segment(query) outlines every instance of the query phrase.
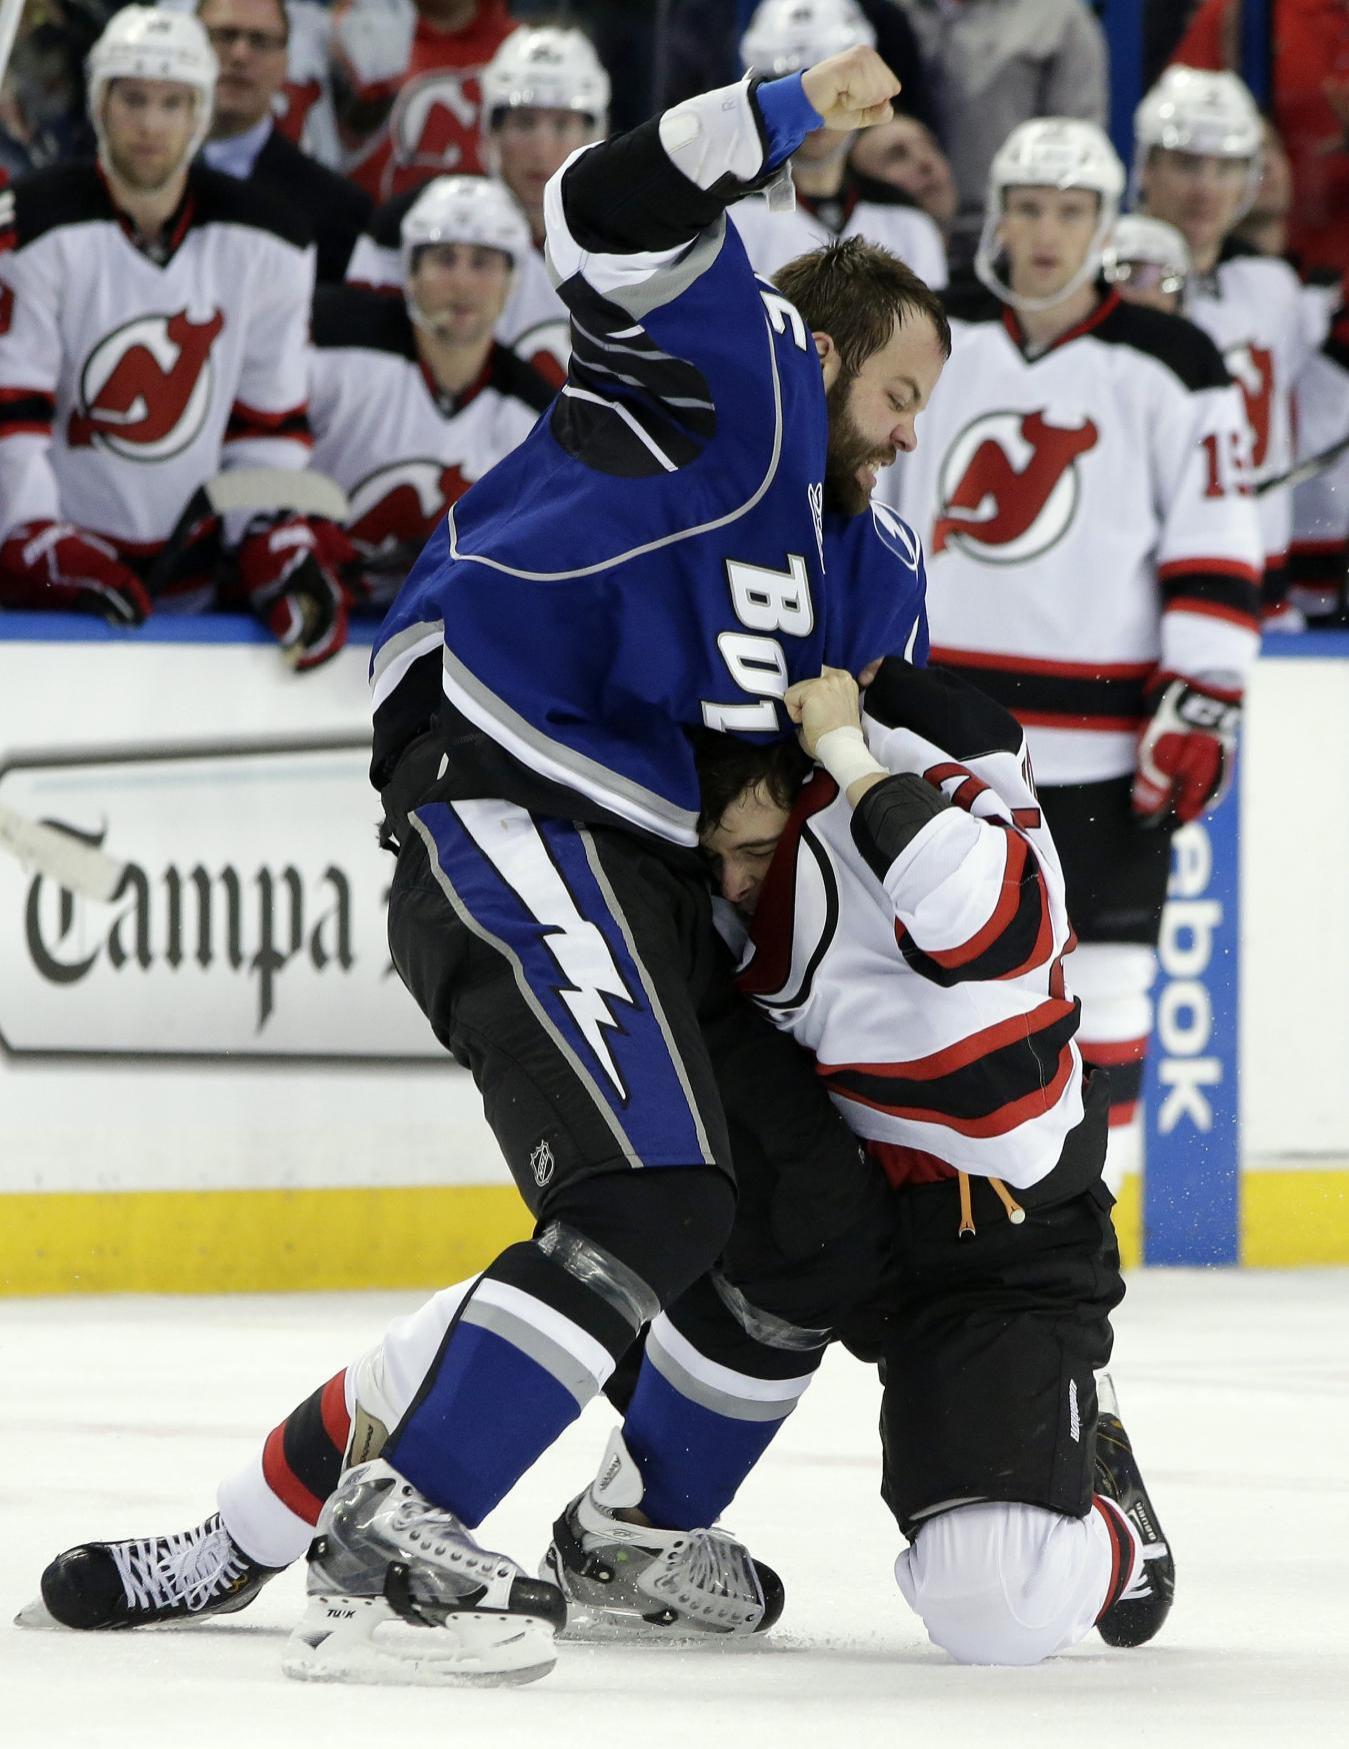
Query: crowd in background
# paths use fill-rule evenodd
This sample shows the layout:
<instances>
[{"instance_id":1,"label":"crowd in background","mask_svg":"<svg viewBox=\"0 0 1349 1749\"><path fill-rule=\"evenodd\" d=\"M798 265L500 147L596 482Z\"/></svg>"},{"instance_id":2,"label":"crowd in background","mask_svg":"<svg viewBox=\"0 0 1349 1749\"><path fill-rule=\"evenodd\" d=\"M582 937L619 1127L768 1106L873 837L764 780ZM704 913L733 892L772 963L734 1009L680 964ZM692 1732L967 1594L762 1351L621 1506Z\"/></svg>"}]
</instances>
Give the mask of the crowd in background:
<instances>
[{"instance_id":1,"label":"crowd in background","mask_svg":"<svg viewBox=\"0 0 1349 1749\"><path fill-rule=\"evenodd\" d=\"M113 489L70 486L47 451L85 422L85 450L127 449L127 406L66 407L75 378L87 399L93 360L70 360L71 331L14 324L0 369L0 605L90 607L132 624L168 604L253 606L305 667L340 648L350 611L378 611L447 505L524 434L566 372L569 332L541 259L543 185L574 148L741 74L762 14L791 12L790 0L767 0L743 34L743 9L726 0L578 0L565 5L509 0L169 0L163 10L198 16L217 64L200 162L292 212L291 249L268 256L272 303L256 311L257 332L285 330L274 281L292 274L306 306L316 277L306 381L275 406L236 385L225 397L206 476L229 466L311 467L336 479L347 504L338 525L297 501L234 523L200 513L184 542L184 468L139 467L118 488L161 498L145 516L95 523L88 508ZM968 276L984 219L989 164L1014 127L1032 116L1108 121L1109 42L1086 0L838 0L842 15L856 16L904 84L895 121L857 137L847 161L806 146L794 161L801 224L777 228L761 202L744 203L746 247L762 273L831 236L861 232L892 248L935 286ZM1272 0L1273 87L1252 194L1232 236L1245 248L1291 260L1310 288L1349 277L1349 3ZM21 191L60 166L107 161L107 128L91 103L85 66L116 8L106 0L29 0L0 97L0 176ZM1344 464L1324 468L1308 494L1307 538L1293 541L1300 614L1342 621L1349 487ZM1149 83L1170 63L1228 69L1240 63L1240 0L1147 6L1143 67ZM1309 351L1347 356L1328 292L1309 289ZM1339 376L1307 415L1297 455L1335 446ZM262 340L237 366L250 382L283 374ZM115 325L120 333L140 314L130 280ZM176 243L137 240L167 270ZM12 262L22 261L29 218L8 234ZM47 349L47 381L28 380L28 358ZM562 26L560 59L530 48ZM230 554L233 587L205 587ZM249 220L277 237L287 226L276 218ZM1266 605L1287 615L1283 583ZM11 321L0 303L0 355ZM1286 384L1295 421L1297 383Z\"/></svg>"}]
</instances>

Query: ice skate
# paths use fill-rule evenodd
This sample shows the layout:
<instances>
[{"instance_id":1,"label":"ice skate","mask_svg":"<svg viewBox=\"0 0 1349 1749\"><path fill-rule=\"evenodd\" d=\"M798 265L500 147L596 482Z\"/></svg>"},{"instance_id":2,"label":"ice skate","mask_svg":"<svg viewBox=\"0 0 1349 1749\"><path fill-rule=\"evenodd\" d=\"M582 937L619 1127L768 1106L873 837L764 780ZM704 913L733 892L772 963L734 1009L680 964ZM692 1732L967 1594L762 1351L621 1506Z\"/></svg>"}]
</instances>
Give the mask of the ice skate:
<instances>
[{"instance_id":1,"label":"ice skate","mask_svg":"<svg viewBox=\"0 0 1349 1749\"><path fill-rule=\"evenodd\" d=\"M309 1554L308 1610L290 1640L282 1664L286 1675L304 1680L402 1684L516 1685L543 1677L555 1664L554 1636L565 1620L565 1604L554 1586L526 1576L510 1558L482 1549L452 1513L433 1505L382 1459L351 1469L323 1509Z\"/></svg>"},{"instance_id":2,"label":"ice skate","mask_svg":"<svg viewBox=\"0 0 1349 1749\"><path fill-rule=\"evenodd\" d=\"M618 1430L614 1430L597 1480L558 1519L540 1571L560 1588L567 1602L567 1639L677 1640L706 1635L751 1635L771 1627L781 1614L784 1591L779 1577L720 1528L674 1531L629 1523L616 1515L620 1510L638 1506L643 1492L641 1477Z\"/></svg>"},{"instance_id":3,"label":"ice skate","mask_svg":"<svg viewBox=\"0 0 1349 1749\"><path fill-rule=\"evenodd\" d=\"M193 1620L242 1610L279 1569L264 1567L245 1556L216 1515L182 1534L80 1545L57 1555L41 1576L41 1596L18 1615L16 1625L41 1628L61 1627L79 1630L122 1629Z\"/></svg>"},{"instance_id":4,"label":"ice skate","mask_svg":"<svg viewBox=\"0 0 1349 1749\"><path fill-rule=\"evenodd\" d=\"M1112 1646L1138 1646L1152 1639L1163 1625L1173 1602L1175 1578L1174 1560L1146 1490L1126 1432L1119 1417L1116 1394L1107 1374L1098 1380L1099 1407L1095 1479L1098 1492L1117 1503L1131 1523L1143 1547L1143 1564L1138 1577L1096 1625L1103 1639Z\"/></svg>"}]
</instances>

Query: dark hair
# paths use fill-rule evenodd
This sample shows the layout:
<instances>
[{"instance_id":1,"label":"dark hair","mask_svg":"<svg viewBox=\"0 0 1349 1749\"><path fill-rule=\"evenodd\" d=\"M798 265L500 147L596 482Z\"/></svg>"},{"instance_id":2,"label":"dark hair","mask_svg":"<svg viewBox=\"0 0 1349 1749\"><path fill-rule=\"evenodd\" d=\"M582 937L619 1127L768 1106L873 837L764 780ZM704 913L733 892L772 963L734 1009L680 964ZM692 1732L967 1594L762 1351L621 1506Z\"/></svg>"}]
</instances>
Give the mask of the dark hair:
<instances>
[{"instance_id":1,"label":"dark hair","mask_svg":"<svg viewBox=\"0 0 1349 1749\"><path fill-rule=\"evenodd\" d=\"M285 0L274 0L282 31L288 44L291 36L291 21L286 7ZM195 13L199 16L207 0L196 0Z\"/></svg>"},{"instance_id":2,"label":"dark hair","mask_svg":"<svg viewBox=\"0 0 1349 1749\"><path fill-rule=\"evenodd\" d=\"M790 808L813 763L794 739L763 746L744 741L728 734L706 729L689 730L699 779L701 803L698 830L700 835L717 827L729 806L748 788L763 786L777 806Z\"/></svg>"},{"instance_id":3,"label":"dark hair","mask_svg":"<svg viewBox=\"0 0 1349 1749\"><path fill-rule=\"evenodd\" d=\"M913 312L928 319L934 327L945 358L951 355L951 332L940 297L892 252L856 236L804 254L782 266L772 280L799 311L811 331L825 333L834 341L846 377L854 376L869 357L890 341L896 321Z\"/></svg>"}]
</instances>

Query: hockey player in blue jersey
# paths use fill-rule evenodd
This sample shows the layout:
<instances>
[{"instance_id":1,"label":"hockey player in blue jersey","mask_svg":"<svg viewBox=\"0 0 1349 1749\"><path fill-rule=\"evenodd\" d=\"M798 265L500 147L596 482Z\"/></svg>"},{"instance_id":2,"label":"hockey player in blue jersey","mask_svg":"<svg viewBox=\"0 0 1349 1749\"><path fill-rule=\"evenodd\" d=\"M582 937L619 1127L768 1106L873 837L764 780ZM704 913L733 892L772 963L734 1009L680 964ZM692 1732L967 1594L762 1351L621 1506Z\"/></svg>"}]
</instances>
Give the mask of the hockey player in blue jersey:
<instances>
[{"instance_id":1,"label":"hockey player in blue jersey","mask_svg":"<svg viewBox=\"0 0 1349 1749\"><path fill-rule=\"evenodd\" d=\"M877 469L909 447L950 345L939 303L899 262L864 244L844 244L786 270L778 288L755 278L723 209L750 189L768 186L811 127L854 128L887 118L897 82L871 50L857 48L790 79L714 91L570 160L547 190L550 261L574 320L568 383L529 439L469 492L428 546L383 627L374 655L374 780L385 801L384 841L399 850L388 925L395 964L446 1047L475 1074L496 1137L537 1224L535 1235L402 1322L414 1372L400 1376L381 1345L348 1373L353 1395L316 1393L309 1419L351 1434L294 1497L329 1498L310 1557L310 1608L287 1657L292 1675L379 1680L523 1681L551 1667L562 1596L469 1534L602 1387L639 1328L709 1271L731 1233L740 1139L774 1162L807 1153L833 1185L839 1233L854 1231L871 1179L794 1049L729 994L696 851L697 779L686 731L702 725L765 741L789 734L783 692L827 664L854 670L884 652L925 655L921 551L899 520L867 506ZM63 1557L68 1626L129 1625L243 1603L279 1559L231 1540L216 1520L213 1577L179 1600L163 1562L141 1596L99 1544ZM749 1626L767 1619L770 1601L746 1555L730 1592ZM109 1619L81 1619L81 1588L108 1593ZM691 1578L678 1557L667 1575L675 1612ZM832 1236L823 1224L806 1247L818 1257Z\"/></svg>"}]
</instances>

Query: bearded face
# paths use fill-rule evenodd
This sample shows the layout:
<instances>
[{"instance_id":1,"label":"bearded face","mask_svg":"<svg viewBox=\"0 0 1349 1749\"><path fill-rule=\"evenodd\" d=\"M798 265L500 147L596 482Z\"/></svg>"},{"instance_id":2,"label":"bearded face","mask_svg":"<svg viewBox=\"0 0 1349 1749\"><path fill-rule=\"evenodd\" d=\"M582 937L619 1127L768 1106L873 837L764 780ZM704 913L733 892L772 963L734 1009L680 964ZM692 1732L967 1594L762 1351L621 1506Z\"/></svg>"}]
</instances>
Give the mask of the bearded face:
<instances>
[{"instance_id":1,"label":"bearded face","mask_svg":"<svg viewBox=\"0 0 1349 1749\"><path fill-rule=\"evenodd\" d=\"M841 374L826 393L829 434L824 482L824 505L826 510L849 516L859 515L867 509L879 470L893 462L897 454L896 446L887 442L880 445L865 433L858 421L853 398L858 378Z\"/></svg>"}]
</instances>

